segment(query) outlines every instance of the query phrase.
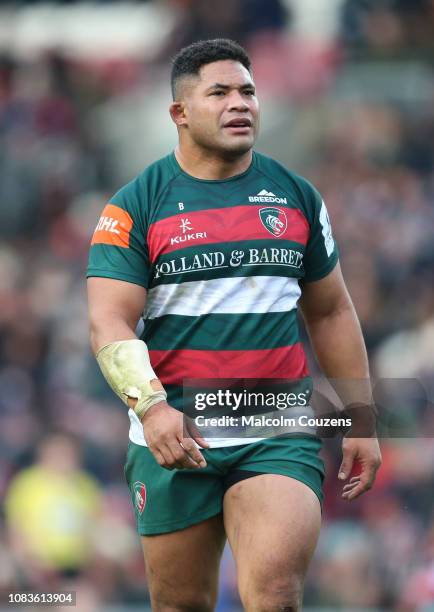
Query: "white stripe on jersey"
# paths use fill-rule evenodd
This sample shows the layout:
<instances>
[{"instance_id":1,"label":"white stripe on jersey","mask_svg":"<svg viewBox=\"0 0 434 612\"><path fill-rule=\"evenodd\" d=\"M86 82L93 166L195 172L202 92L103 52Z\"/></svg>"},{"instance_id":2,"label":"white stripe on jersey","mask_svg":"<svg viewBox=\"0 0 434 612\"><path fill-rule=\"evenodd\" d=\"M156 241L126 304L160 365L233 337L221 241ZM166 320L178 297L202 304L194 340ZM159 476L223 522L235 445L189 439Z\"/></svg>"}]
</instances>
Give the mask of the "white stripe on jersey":
<instances>
[{"instance_id":1,"label":"white stripe on jersey","mask_svg":"<svg viewBox=\"0 0 434 612\"><path fill-rule=\"evenodd\" d=\"M163 284L148 290L146 318L152 319L166 315L175 315L196 316L215 313L241 314L248 313L286 312L295 308L301 293L298 280L293 278L274 276L250 276L193 281L176 284Z\"/></svg>"},{"instance_id":2,"label":"white stripe on jersey","mask_svg":"<svg viewBox=\"0 0 434 612\"><path fill-rule=\"evenodd\" d=\"M129 438L134 444L147 447L147 445L144 437L143 426L134 412L130 409L128 413L129 414L130 422ZM261 441L263 438L237 438L210 438L205 440L210 444L210 448L215 448L245 444Z\"/></svg>"},{"instance_id":3,"label":"white stripe on jersey","mask_svg":"<svg viewBox=\"0 0 434 612\"><path fill-rule=\"evenodd\" d=\"M246 437L232 437L228 438L206 437L204 438L211 448L217 448L242 445L261 441L270 438L270 427L265 427L265 437L256 437L252 438ZM143 426L134 412L131 408L128 413L130 420L129 438L134 444L147 447L144 435ZM316 428L304 425L296 425L290 429L286 428L286 433L300 433L306 435L316 435ZM297 418L301 414L305 415L309 418L315 417L313 410L309 405L305 407L294 408L294 418ZM261 428L257 426L256 430L259 435L261 432ZM275 413L267 413L271 416L275 417L278 415Z\"/></svg>"}]
</instances>

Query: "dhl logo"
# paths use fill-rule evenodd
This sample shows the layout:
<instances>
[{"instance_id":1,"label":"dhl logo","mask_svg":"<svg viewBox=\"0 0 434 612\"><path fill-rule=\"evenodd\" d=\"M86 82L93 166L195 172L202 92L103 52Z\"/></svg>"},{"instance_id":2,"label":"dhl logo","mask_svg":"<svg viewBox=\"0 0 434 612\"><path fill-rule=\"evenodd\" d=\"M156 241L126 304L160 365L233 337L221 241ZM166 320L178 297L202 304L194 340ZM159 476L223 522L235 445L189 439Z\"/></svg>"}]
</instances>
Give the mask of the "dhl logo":
<instances>
[{"instance_id":1,"label":"dhl logo","mask_svg":"<svg viewBox=\"0 0 434 612\"><path fill-rule=\"evenodd\" d=\"M95 231L99 231L101 230L111 232L116 234L120 234L120 230L116 228L119 222L119 221L110 217L101 216L97 225Z\"/></svg>"},{"instance_id":2,"label":"dhl logo","mask_svg":"<svg viewBox=\"0 0 434 612\"><path fill-rule=\"evenodd\" d=\"M133 226L133 221L128 212L117 206L112 204L107 204L103 211L101 216L95 229L91 244L103 244L112 245L125 248L129 247L130 233Z\"/></svg>"}]
</instances>

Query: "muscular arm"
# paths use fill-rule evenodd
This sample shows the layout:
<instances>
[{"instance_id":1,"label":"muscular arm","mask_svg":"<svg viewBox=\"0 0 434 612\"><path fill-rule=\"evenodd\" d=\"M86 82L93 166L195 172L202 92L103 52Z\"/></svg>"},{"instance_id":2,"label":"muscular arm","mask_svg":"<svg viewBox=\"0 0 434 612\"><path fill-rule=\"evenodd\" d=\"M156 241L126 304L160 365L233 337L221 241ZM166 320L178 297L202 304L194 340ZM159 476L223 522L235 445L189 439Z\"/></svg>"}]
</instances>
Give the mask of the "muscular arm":
<instances>
[{"instance_id":1,"label":"muscular arm","mask_svg":"<svg viewBox=\"0 0 434 612\"><path fill-rule=\"evenodd\" d=\"M116 341L132 339L136 338L135 329L145 306L146 298L146 290L141 286L119 280L92 277L87 280L90 330L90 340L92 349L95 355L99 349L108 344Z\"/></svg>"},{"instance_id":2,"label":"muscular arm","mask_svg":"<svg viewBox=\"0 0 434 612\"><path fill-rule=\"evenodd\" d=\"M328 276L318 281L305 284L302 289L301 308L313 349L322 370L327 377L335 380L335 387L345 404L356 402L371 404L371 394L367 353L359 322L352 302L347 290L338 264ZM343 490L343 498L350 500L354 499L370 488L374 481L376 472L381 462L381 455L376 438L343 438L343 459L339 472L339 479L346 480L350 474L355 458L360 461L362 468L361 476L353 477Z\"/></svg>"},{"instance_id":3,"label":"muscular arm","mask_svg":"<svg viewBox=\"0 0 434 612\"><path fill-rule=\"evenodd\" d=\"M136 339L135 330L145 305L146 297L146 290L138 285L118 280L95 277L90 277L88 281L88 294L90 329L90 339L93 352L97 354L103 347L107 347L104 351L111 349L112 343ZM157 462L166 469L180 468L198 468L206 466L206 462L194 441L205 448L209 445L192 429L189 437L184 438L184 432L187 427L184 423L182 413L169 406L166 401L159 401L149 407L141 418L145 439ZM111 382L100 361L100 366L109 383L115 389L112 383L114 379L122 384L131 377L131 371L136 372L136 377L141 379L134 383L138 388L147 374L137 376L143 369L144 360L148 360L148 366L153 374L146 348L142 343L135 341L142 347L144 352L131 351L126 359L118 353L111 361L111 367L116 366L116 375ZM131 396L129 390L123 390L120 396L128 398L128 406L137 412L140 405L136 398L140 395ZM154 392L161 388L161 382L147 379Z\"/></svg>"},{"instance_id":4,"label":"muscular arm","mask_svg":"<svg viewBox=\"0 0 434 612\"><path fill-rule=\"evenodd\" d=\"M333 270L327 277L318 281L305 284L302 289L301 306L302 312L314 351L323 372L328 378L339 379L369 379L369 369L366 349L359 322L353 305L344 282L339 263Z\"/></svg>"}]
</instances>

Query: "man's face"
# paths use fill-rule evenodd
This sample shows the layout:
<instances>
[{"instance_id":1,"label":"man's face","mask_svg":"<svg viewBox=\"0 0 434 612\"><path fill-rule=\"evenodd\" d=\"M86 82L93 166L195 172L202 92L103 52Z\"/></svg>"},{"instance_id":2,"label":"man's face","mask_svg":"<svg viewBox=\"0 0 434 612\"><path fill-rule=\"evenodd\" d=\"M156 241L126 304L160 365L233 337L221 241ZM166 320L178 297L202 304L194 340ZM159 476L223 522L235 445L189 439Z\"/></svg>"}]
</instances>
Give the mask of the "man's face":
<instances>
[{"instance_id":1,"label":"man's face","mask_svg":"<svg viewBox=\"0 0 434 612\"><path fill-rule=\"evenodd\" d=\"M259 108L253 80L249 72L241 63L229 59L208 64L202 67L198 78L192 80L190 85L186 84L183 97L185 121L184 125L194 143L205 149L223 154L229 157L242 155L251 149L255 141L259 125Z\"/></svg>"}]
</instances>

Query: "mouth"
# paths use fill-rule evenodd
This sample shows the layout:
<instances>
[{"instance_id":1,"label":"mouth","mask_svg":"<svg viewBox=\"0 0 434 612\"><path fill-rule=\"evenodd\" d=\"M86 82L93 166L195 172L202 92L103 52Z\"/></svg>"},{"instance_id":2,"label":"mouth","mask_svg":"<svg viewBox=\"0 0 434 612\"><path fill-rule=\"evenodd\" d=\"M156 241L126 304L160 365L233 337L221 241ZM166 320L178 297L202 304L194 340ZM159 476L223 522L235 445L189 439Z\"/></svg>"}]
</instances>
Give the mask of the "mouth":
<instances>
[{"instance_id":1,"label":"mouth","mask_svg":"<svg viewBox=\"0 0 434 612\"><path fill-rule=\"evenodd\" d=\"M234 133L247 133L252 127L252 121L248 118L235 118L223 125L224 129L227 129Z\"/></svg>"}]
</instances>

